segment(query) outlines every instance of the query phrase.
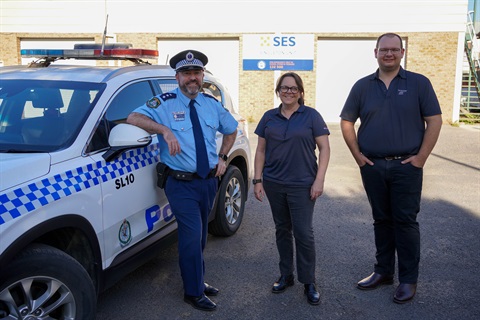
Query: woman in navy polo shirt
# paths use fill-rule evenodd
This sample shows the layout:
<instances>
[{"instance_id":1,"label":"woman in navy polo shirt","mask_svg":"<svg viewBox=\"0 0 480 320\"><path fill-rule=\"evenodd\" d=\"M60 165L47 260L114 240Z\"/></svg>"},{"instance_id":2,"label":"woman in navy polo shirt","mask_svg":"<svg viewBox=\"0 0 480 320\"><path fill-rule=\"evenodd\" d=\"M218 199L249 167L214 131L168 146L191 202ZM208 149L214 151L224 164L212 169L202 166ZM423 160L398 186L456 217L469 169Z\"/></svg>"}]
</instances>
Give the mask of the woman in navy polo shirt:
<instances>
[{"instance_id":1,"label":"woman in navy polo shirt","mask_svg":"<svg viewBox=\"0 0 480 320\"><path fill-rule=\"evenodd\" d=\"M254 182L255 197L261 202L267 195L276 229L276 241L280 259L279 263L280 277L272 288L272 293L280 293L294 284L294 242L296 251L296 260L298 281L304 284L308 303L315 305L321 301L315 283L315 269L316 261L314 235L312 224L315 201L323 192L325 176L330 156L329 131L321 115L313 108L304 105L304 83L296 73L290 72L282 75L278 80L275 90L282 102L280 107L266 111L254 132L258 135L258 143L255 155ZM318 161L316 154L317 146L319 150Z\"/></svg>"}]
</instances>

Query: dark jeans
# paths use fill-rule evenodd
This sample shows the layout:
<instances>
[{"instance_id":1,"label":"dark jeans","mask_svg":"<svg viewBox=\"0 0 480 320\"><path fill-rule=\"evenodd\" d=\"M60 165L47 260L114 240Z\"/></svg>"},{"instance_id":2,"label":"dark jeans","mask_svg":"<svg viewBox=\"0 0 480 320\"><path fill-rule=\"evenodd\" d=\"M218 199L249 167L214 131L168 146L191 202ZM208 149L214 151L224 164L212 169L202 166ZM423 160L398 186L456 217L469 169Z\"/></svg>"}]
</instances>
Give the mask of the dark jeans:
<instances>
[{"instance_id":1,"label":"dark jeans","mask_svg":"<svg viewBox=\"0 0 480 320\"><path fill-rule=\"evenodd\" d=\"M374 271L380 274L395 274L395 250L398 257L398 266L399 282L404 283L417 283L420 255L420 234L419 225L416 219L419 212L423 177L423 169L415 167L410 164L401 164L401 160L372 159L374 166L366 165L361 168L363 184L371 206L374 222L374 227L376 250L376 261Z\"/></svg>"},{"instance_id":2,"label":"dark jeans","mask_svg":"<svg viewBox=\"0 0 480 320\"><path fill-rule=\"evenodd\" d=\"M293 274L294 268L294 253L293 238L295 238L296 261L298 272L298 278L299 282L306 284L315 282L315 271L316 257L314 236L312 223L315 200L310 200L310 187L299 187L285 186L265 180L263 183L265 191L269 201L276 230L276 243L280 258L279 266L281 274L285 276Z\"/></svg>"}]
</instances>

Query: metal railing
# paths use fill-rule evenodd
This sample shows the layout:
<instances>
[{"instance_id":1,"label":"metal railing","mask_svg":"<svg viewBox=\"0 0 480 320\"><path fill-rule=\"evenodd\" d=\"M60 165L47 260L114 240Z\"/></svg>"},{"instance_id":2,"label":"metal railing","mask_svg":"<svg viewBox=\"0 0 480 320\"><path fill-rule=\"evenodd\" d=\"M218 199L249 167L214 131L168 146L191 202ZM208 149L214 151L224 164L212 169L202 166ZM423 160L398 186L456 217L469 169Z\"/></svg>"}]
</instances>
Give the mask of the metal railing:
<instances>
[{"instance_id":1,"label":"metal railing","mask_svg":"<svg viewBox=\"0 0 480 320\"><path fill-rule=\"evenodd\" d=\"M468 11L468 17L467 28L465 36L465 52L469 67L468 69L468 73L464 73L462 81L462 95L460 113L460 121L467 121L480 122L480 46L480 42L477 38L475 32L473 20L473 11Z\"/></svg>"}]
</instances>

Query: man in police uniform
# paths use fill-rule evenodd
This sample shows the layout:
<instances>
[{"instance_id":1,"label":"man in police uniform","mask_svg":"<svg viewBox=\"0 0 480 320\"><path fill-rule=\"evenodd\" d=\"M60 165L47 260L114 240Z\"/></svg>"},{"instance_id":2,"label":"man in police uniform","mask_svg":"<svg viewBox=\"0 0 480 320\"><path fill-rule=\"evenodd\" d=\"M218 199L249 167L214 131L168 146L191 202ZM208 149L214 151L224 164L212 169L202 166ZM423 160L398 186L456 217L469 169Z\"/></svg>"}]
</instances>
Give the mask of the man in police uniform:
<instances>
[{"instance_id":1,"label":"man in police uniform","mask_svg":"<svg viewBox=\"0 0 480 320\"><path fill-rule=\"evenodd\" d=\"M170 92L155 96L129 115L127 122L142 128L153 134L158 134L161 160L171 169L165 188L165 192L178 225L178 239L179 261L184 287L184 301L201 310L211 311L216 309L216 304L207 297L217 295L218 290L204 282L205 270L203 252L206 244L208 228L208 216L212 208L218 186L218 177L225 174L227 155L235 140L238 123L228 111L212 96L201 92L204 75L204 67L209 60L203 53L193 50L185 50L171 58L170 66L175 69L178 88ZM224 135L219 154L217 154L215 139L217 130Z\"/></svg>"}]
</instances>

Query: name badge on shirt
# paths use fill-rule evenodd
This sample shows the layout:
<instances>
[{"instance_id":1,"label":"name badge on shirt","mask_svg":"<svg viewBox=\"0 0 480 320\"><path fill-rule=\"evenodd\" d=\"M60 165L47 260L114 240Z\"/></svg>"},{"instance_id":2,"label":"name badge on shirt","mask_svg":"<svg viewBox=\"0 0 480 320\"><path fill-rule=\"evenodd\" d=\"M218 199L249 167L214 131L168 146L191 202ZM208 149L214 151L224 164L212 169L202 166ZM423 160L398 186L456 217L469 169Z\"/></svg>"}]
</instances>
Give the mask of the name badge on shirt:
<instances>
[{"instance_id":1,"label":"name badge on shirt","mask_svg":"<svg viewBox=\"0 0 480 320\"><path fill-rule=\"evenodd\" d=\"M181 111L179 112L172 112L174 120L177 121L184 121L185 119L185 111Z\"/></svg>"}]
</instances>

